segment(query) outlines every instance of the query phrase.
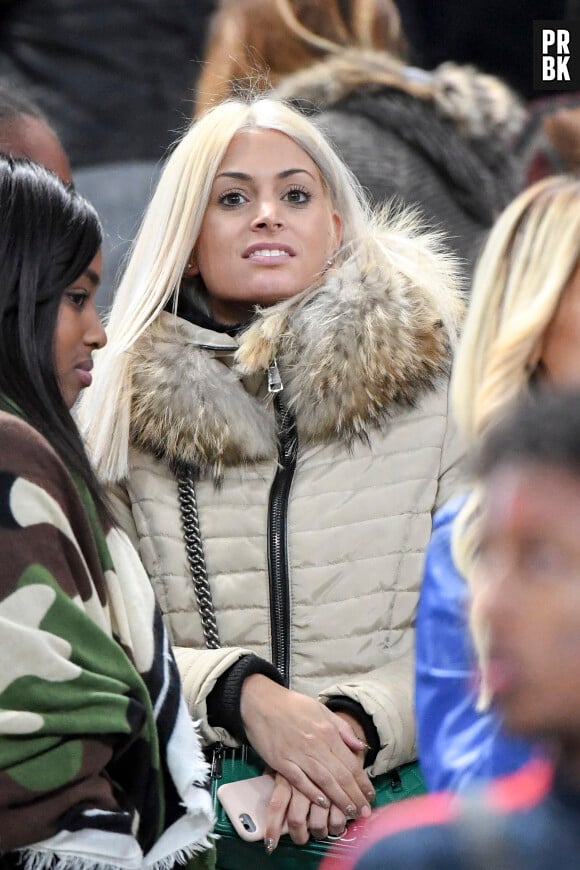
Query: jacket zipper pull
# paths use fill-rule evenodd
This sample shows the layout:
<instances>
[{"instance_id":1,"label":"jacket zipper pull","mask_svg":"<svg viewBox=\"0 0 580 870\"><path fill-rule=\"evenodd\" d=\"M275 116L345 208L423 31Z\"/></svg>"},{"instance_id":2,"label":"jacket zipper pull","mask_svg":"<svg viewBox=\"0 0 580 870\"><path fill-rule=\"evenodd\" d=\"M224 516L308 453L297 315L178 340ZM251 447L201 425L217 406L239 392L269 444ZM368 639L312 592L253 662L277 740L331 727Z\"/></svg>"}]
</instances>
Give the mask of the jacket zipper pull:
<instances>
[{"instance_id":1,"label":"jacket zipper pull","mask_svg":"<svg viewBox=\"0 0 580 870\"><path fill-rule=\"evenodd\" d=\"M270 363L268 369L268 393L275 394L280 392L283 390L283 386L278 367L276 358L274 357Z\"/></svg>"},{"instance_id":2,"label":"jacket zipper pull","mask_svg":"<svg viewBox=\"0 0 580 870\"><path fill-rule=\"evenodd\" d=\"M210 773L210 780L222 779L223 774L223 767L224 747L222 743L218 743L213 749Z\"/></svg>"}]
</instances>

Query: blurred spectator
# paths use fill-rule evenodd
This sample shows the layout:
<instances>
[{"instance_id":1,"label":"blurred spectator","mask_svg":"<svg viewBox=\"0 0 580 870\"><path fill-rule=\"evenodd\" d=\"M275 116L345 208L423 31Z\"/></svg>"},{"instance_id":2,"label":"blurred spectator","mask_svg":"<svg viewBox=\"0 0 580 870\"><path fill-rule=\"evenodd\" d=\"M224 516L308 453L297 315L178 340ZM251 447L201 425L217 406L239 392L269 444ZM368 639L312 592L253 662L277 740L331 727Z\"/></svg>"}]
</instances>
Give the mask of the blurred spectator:
<instances>
[{"instance_id":1,"label":"blurred spectator","mask_svg":"<svg viewBox=\"0 0 580 870\"><path fill-rule=\"evenodd\" d=\"M550 176L522 192L499 218L489 237L476 271L471 303L456 356L452 384L452 409L467 448L471 448L504 416L511 401L530 392L580 384L580 179L566 176ZM464 577L473 585L476 565L472 554L477 553L481 492L471 481L469 498L455 499L436 516L432 538L429 544L417 616L416 695L420 762L430 789L466 790L475 782L516 770L529 756L533 748L506 736L494 711L477 709L478 688L475 684L476 661L467 626L469 591Z\"/></svg>"},{"instance_id":2,"label":"blurred spectator","mask_svg":"<svg viewBox=\"0 0 580 870\"><path fill-rule=\"evenodd\" d=\"M156 163L144 161L127 161L82 168L75 172L75 184L80 193L94 205L99 215L103 230L103 278L97 294L97 307L104 313L110 308L123 266L123 262L138 228L161 170L161 162Z\"/></svg>"},{"instance_id":3,"label":"blurred spectator","mask_svg":"<svg viewBox=\"0 0 580 870\"><path fill-rule=\"evenodd\" d=\"M333 0L222 0L211 18L204 66L199 75L195 102L197 116L213 104L222 100L239 87L244 91L253 83L259 87L274 86L285 76L309 66L341 48L356 47L388 51L401 58L406 54L406 42L402 32L400 18L393 0L350 0L346 3Z\"/></svg>"},{"instance_id":4,"label":"blurred spectator","mask_svg":"<svg viewBox=\"0 0 580 870\"><path fill-rule=\"evenodd\" d=\"M544 130L550 141L560 156L567 170L571 172L580 172L580 105L575 107L559 109L546 117L543 124Z\"/></svg>"},{"instance_id":5,"label":"blurred spectator","mask_svg":"<svg viewBox=\"0 0 580 870\"><path fill-rule=\"evenodd\" d=\"M71 168L68 158L56 133L39 107L24 90L1 80L0 85L0 152L17 157L27 157L53 171L67 183L72 182ZM144 189L145 177L137 178L137 183L126 183L126 174L147 173L147 179L152 175L150 164L119 164L120 178L117 185L112 185L104 198L105 221L108 227L116 219L119 230L123 229L123 238L129 239L137 216L143 207L145 191L141 197L135 192ZM112 237L109 233L105 259L108 264L105 280L98 290L98 307L105 307L111 295L117 261L112 250ZM100 200L99 191L103 184L103 167L98 167L92 170L79 170L80 186L89 200ZM114 177L116 173L112 167L105 167L105 173ZM127 225L122 226L123 219Z\"/></svg>"},{"instance_id":6,"label":"blurred spectator","mask_svg":"<svg viewBox=\"0 0 580 870\"><path fill-rule=\"evenodd\" d=\"M104 273L98 305L108 307L120 263L135 232L157 176L157 164L186 125L207 21L215 0L71 0L4 0L0 5L0 75L16 85L26 87L54 126L72 163L77 188L96 206L104 228Z\"/></svg>"},{"instance_id":7,"label":"blurred spectator","mask_svg":"<svg viewBox=\"0 0 580 870\"><path fill-rule=\"evenodd\" d=\"M405 42L397 9L392 0L355 0L347 4L332 0L242 0L222 0L212 21L206 63L198 82L196 101L197 112L245 85L251 89L273 82L277 95L295 101L305 112L312 113L375 203L395 197L418 208L429 225L447 233L449 246L465 260L467 278L482 242L496 215L519 190L523 180L511 144L526 116L515 95L496 78L479 74L474 68L445 64L431 74L404 64Z\"/></svg>"},{"instance_id":8,"label":"blurred spectator","mask_svg":"<svg viewBox=\"0 0 580 870\"><path fill-rule=\"evenodd\" d=\"M54 172L66 183L71 182L71 171L68 158L55 132L39 108L24 92L0 80L0 152L17 157L26 157L44 166Z\"/></svg>"},{"instance_id":9,"label":"blurred spectator","mask_svg":"<svg viewBox=\"0 0 580 870\"><path fill-rule=\"evenodd\" d=\"M536 100L529 104L529 119L522 132L518 144L518 148L524 162L526 182L530 184L548 175L569 172L577 172L580 168L580 93L572 93L546 97Z\"/></svg>"},{"instance_id":10,"label":"blurred spectator","mask_svg":"<svg viewBox=\"0 0 580 870\"><path fill-rule=\"evenodd\" d=\"M411 867L415 870L521 870L576 870L580 864L580 773L577 755L580 742L580 692L577 673L580 648L580 547L578 541L578 517L580 513L580 397L577 393L545 395L526 403L488 434L475 469L483 490L478 582L473 604L486 627L489 683L507 728L528 739L541 738L548 743L555 758L555 778L545 763L537 763L483 792L459 797L443 794L408 801L390 811L378 811L367 827L360 852L347 860L328 862L328 870L381 870L386 867Z\"/></svg>"},{"instance_id":11,"label":"blurred spectator","mask_svg":"<svg viewBox=\"0 0 580 870\"><path fill-rule=\"evenodd\" d=\"M156 161L163 157L167 148L177 137L190 113L189 103L198 68L196 61L203 46L207 18L214 4L213 0L75 0L5 0L0 5L0 74L27 88L54 125L74 168L121 161Z\"/></svg>"}]
</instances>

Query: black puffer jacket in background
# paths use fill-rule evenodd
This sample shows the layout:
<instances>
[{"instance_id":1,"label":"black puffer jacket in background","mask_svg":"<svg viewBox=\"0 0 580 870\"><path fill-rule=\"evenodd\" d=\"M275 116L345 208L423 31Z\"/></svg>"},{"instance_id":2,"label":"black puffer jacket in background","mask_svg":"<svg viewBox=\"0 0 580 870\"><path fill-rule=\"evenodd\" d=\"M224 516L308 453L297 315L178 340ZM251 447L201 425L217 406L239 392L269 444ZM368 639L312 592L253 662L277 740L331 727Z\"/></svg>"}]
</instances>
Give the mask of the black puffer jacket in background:
<instances>
[{"instance_id":1,"label":"black puffer jacket in background","mask_svg":"<svg viewBox=\"0 0 580 870\"><path fill-rule=\"evenodd\" d=\"M50 0L0 0L0 75L28 89L56 128L74 167L130 160L158 161L191 117L191 96L203 50L207 22L216 0Z\"/></svg>"}]
</instances>

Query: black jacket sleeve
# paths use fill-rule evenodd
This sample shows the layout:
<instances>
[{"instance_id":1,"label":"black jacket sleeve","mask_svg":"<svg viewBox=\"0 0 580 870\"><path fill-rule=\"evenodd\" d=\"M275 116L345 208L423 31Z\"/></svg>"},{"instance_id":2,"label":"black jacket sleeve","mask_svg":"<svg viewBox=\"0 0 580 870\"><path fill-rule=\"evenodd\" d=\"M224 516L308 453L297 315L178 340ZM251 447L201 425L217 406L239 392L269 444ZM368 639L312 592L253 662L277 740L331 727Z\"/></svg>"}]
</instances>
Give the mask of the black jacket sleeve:
<instances>
[{"instance_id":1,"label":"black jacket sleeve","mask_svg":"<svg viewBox=\"0 0 580 870\"><path fill-rule=\"evenodd\" d=\"M225 727L239 742L246 743L247 739L240 712L241 702L241 691L244 680L251 675L257 673L262 674L280 685L284 684L283 678L273 664L253 654L249 654L242 657L230 668L219 677L213 689L207 698L208 724L213 727Z\"/></svg>"}]
</instances>

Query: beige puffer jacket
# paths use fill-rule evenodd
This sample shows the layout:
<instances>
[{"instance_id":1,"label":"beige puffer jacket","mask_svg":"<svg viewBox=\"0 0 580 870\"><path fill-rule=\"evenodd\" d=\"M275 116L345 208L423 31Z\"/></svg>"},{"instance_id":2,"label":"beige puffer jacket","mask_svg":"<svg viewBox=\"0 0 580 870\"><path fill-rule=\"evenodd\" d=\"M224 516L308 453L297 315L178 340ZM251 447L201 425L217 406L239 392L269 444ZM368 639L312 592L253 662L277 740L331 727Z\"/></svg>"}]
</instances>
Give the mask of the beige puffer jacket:
<instances>
[{"instance_id":1,"label":"beige puffer jacket","mask_svg":"<svg viewBox=\"0 0 580 870\"><path fill-rule=\"evenodd\" d=\"M382 747L371 770L374 775L416 757L413 705L413 623L433 511L451 495L459 449L448 418L449 341L437 308L437 293L455 292L444 287L445 266L428 278L430 290L414 285L405 271L406 243L404 239L389 276L351 261L327 272L321 288L261 312L239 339L215 333L163 312L142 339L133 361L133 404L130 476L117 491L117 507L151 578L173 641L191 715L200 720L204 740L236 744L230 734L207 724L205 700L220 675L248 651L272 661L272 638L268 568L268 501L278 468L276 422L272 397L267 390L267 372L275 356L284 389L279 395L296 419L299 447L287 510L287 566L289 574L289 622L285 646L291 688L315 697L346 695L362 705L377 727ZM169 468L176 462L193 463L201 472L196 487L202 538L223 649L206 651L184 547L175 476Z\"/></svg>"}]
</instances>

